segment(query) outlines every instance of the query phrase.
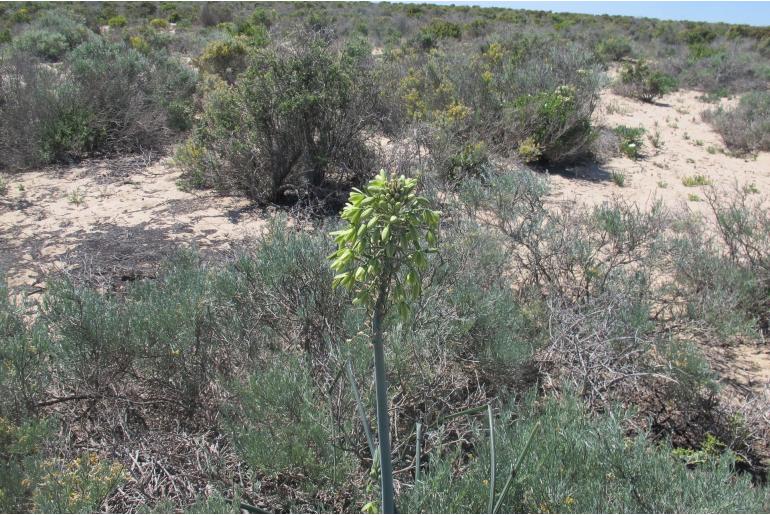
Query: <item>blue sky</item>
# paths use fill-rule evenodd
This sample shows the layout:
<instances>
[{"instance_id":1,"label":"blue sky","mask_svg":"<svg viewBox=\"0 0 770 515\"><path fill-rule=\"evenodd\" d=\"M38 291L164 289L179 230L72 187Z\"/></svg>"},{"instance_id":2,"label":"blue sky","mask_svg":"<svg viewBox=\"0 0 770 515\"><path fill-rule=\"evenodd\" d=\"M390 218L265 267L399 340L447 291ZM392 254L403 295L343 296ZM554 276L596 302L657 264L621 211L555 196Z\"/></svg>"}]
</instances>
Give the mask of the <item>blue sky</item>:
<instances>
[{"instance_id":1,"label":"blue sky","mask_svg":"<svg viewBox=\"0 0 770 515\"><path fill-rule=\"evenodd\" d=\"M770 2L726 1L674 1L670 2L654 1L649 2L637 1L538 1L471 1L458 0L454 1L433 1L428 3L442 4L491 6L535 10L597 14L623 15L674 20L683 20L745 24L764 26L770 26Z\"/></svg>"}]
</instances>

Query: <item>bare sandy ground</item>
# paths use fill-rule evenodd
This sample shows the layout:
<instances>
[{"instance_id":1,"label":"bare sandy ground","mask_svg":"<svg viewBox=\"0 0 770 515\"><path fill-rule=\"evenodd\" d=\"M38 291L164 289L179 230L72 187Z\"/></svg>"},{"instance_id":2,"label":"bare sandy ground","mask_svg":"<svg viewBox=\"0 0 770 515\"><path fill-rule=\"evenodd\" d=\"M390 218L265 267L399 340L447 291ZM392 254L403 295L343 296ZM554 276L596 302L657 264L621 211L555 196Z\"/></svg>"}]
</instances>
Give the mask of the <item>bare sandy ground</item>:
<instances>
[{"instance_id":1,"label":"bare sandy ground","mask_svg":"<svg viewBox=\"0 0 770 515\"><path fill-rule=\"evenodd\" d=\"M687 187L681 182L687 177L702 175L710 181L717 193L728 194L739 188L752 188L764 200L770 199L770 153L763 152L754 157L734 157L728 154L720 137L701 117L702 111L716 107L699 99L700 93L692 91L680 91L665 96L654 104L643 103L605 92L602 96L597 116L599 122L610 128L622 125L630 127L644 127L645 133L641 159L633 160L624 156L615 157L600 165L576 167L564 174L552 175L553 199L572 204L596 205L615 197L621 198L646 207L658 199L672 209L681 208L696 212L706 212L705 191L708 186ZM625 184L622 188L612 181L613 172L625 176ZM657 134L661 145L657 150L648 137ZM722 103L735 103L734 99Z\"/></svg>"},{"instance_id":2,"label":"bare sandy ground","mask_svg":"<svg viewBox=\"0 0 770 515\"><path fill-rule=\"evenodd\" d=\"M0 201L0 268L7 273L7 283L10 288L27 288L35 291L47 273L53 270L65 270L102 260L112 263L116 275L137 273L174 252L177 247L193 245L201 249L229 250L233 243L258 234L265 228L269 215L251 206L246 199L219 195L213 192L184 192L176 184L179 174L167 159L148 163L139 156L108 160L90 160L73 167L57 167L8 177L8 193Z\"/></svg>"}]
</instances>

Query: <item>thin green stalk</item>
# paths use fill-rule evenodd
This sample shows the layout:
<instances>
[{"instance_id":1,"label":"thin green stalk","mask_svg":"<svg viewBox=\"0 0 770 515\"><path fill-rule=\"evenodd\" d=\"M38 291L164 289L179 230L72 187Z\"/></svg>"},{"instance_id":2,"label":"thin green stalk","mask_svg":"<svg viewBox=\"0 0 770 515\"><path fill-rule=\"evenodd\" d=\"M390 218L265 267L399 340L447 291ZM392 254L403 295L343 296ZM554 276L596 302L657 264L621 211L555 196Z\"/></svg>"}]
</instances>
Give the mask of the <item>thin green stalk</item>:
<instances>
[{"instance_id":1,"label":"thin green stalk","mask_svg":"<svg viewBox=\"0 0 770 515\"><path fill-rule=\"evenodd\" d=\"M387 383L385 369L384 340L382 326L385 313L385 303L387 299L387 283L383 280L374 310L374 314L372 322L372 336L374 351L378 436L379 440L382 505L382 512L387 514L395 512L392 465L390 449L389 420L387 390Z\"/></svg>"},{"instance_id":2,"label":"thin green stalk","mask_svg":"<svg viewBox=\"0 0 770 515\"><path fill-rule=\"evenodd\" d=\"M422 426L421 422L416 422L416 440L415 463L415 484L419 481L420 477L421 461L421 453L422 451L421 446L422 430Z\"/></svg>"},{"instance_id":3,"label":"thin green stalk","mask_svg":"<svg viewBox=\"0 0 770 515\"><path fill-rule=\"evenodd\" d=\"M519 469L528 450L534 437L540 426L540 421L533 428L527 440L525 445L511 469L509 476L494 508L492 512L494 514L498 512L501 506L503 500L510 486L515 475Z\"/></svg>"},{"instance_id":4,"label":"thin green stalk","mask_svg":"<svg viewBox=\"0 0 770 515\"><path fill-rule=\"evenodd\" d=\"M373 461L375 459L376 451L372 434L368 419L359 390L358 389L350 358L347 359L346 370L348 378L355 401L358 415L363 427L372 459Z\"/></svg>"},{"instance_id":5,"label":"thin green stalk","mask_svg":"<svg viewBox=\"0 0 770 515\"><path fill-rule=\"evenodd\" d=\"M494 505L496 476L496 464L495 443L494 432L493 415L491 405L487 405L489 427L490 449L491 456L490 473L490 487L487 511L487 513L491 513Z\"/></svg>"}]
</instances>

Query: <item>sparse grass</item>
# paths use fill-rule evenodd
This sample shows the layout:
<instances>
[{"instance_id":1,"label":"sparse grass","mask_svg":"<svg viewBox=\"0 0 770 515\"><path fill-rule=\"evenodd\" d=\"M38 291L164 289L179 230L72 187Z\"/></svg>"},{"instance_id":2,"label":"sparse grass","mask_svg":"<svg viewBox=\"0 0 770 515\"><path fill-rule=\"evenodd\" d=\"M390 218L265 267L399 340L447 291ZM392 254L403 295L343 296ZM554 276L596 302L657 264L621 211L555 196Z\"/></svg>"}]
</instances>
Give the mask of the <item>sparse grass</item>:
<instances>
[{"instance_id":1,"label":"sparse grass","mask_svg":"<svg viewBox=\"0 0 770 515\"><path fill-rule=\"evenodd\" d=\"M85 194L79 187L70 191L67 197L68 202L77 206L82 206L85 202Z\"/></svg>"},{"instance_id":2,"label":"sparse grass","mask_svg":"<svg viewBox=\"0 0 770 515\"><path fill-rule=\"evenodd\" d=\"M688 201L693 202L699 202L702 200L700 196L694 193L690 193L689 195L688 193Z\"/></svg>"},{"instance_id":3,"label":"sparse grass","mask_svg":"<svg viewBox=\"0 0 770 515\"><path fill-rule=\"evenodd\" d=\"M626 176L625 174L621 172L614 171L610 173L610 177L613 183L617 185L619 187L624 187L626 183Z\"/></svg>"},{"instance_id":4,"label":"sparse grass","mask_svg":"<svg viewBox=\"0 0 770 515\"><path fill-rule=\"evenodd\" d=\"M631 110L627 107L622 105L616 101L611 101L606 105L605 110L608 115L619 114L623 115L627 115L631 114Z\"/></svg>"},{"instance_id":5,"label":"sparse grass","mask_svg":"<svg viewBox=\"0 0 770 515\"><path fill-rule=\"evenodd\" d=\"M701 175L695 175L693 176L687 176L682 178L682 184L687 187L709 186L713 183L708 177Z\"/></svg>"},{"instance_id":6,"label":"sparse grass","mask_svg":"<svg viewBox=\"0 0 770 515\"><path fill-rule=\"evenodd\" d=\"M746 185L742 188L742 191L746 194L759 194L760 192L755 183L751 183Z\"/></svg>"},{"instance_id":7,"label":"sparse grass","mask_svg":"<svg viewBox=\"0 0 770 515\"><path fill-rule=\"evenodd\" d=\"M652 133L648 134L648 139L653 147L657 150L661 150L664 145L662 140L660 131L657 126L657 121L655 128Z\"/></svg>"},{"instance_id":8,"label":"sparse grass","mask_svg":"<svg viewBox=\"0 0 770 515\"><path fill-rule=\"evenodd\" d=\"M668 183L665 181L658 181L657 183L658 187L662 189L666 189L668 187Z\"/></svg>"}]
</instances>

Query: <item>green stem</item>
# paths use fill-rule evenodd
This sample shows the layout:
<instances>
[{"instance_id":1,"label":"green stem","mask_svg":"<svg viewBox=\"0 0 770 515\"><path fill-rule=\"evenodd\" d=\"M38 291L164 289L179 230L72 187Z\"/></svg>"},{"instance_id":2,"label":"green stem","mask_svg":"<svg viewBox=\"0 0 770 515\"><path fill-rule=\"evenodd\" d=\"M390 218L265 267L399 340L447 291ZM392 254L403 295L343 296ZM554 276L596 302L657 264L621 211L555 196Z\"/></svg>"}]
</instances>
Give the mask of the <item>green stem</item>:
<instances>
[{"instance_id":1,"label":"green stem","mask_svg":"<svg viewBox=\"0 0 770 515\"><path fill-rule=\"evenodd\" d=\"M363 427L369 448L372 460L375 459L376 450L371 430L361 396L356 383L350 358L347 359L346 370L348 378L355 401L357 412Z\"/></svg>"},{"instance_id":2,"label":"green stem","mask_svg":"<svg viewBox=\"0 0 770 515\"><path fill-rule=\"evenodd\" d=\"M422 430L422 426L421 422L416 422L416 440L415 463L415 484L419 481L420 477L421 459L421 453L422 451L421 446Z\"/></svg>"},{"instance_id":3,"label":"green stem","mask_svg":"<svg viewBox=\"0 0 770 515\"><path fill-rule=\"evenodd\" d=\"M487 513L491 513L494 507L496 472L496 464L495 443L494 432L493 417L491 405L487 404L489 427L490 449L491 454L490 475L490 487L487 511Z\"/></svg>"},{"instance_id":4,"label":"green stem","mask_svg":"<svg viewBox=\"0 0 770 515\"><path fill-rule=\"evenodd\" d=\"M387 282L382 281L374 311L372 326L372 336L374 351L377 416L378 432L380 452L380 461L382 504L382 513L395 513L393 481L390 447L390 435L386 376L383 331L382 326L386 310Z\"/></svg>"},{"instance_id":5,"label":"green stem","mask_svg":"<svg viewBox=\"0 0 770 515\"><path fill-rule=\"evenodd\" d=\"M514 477L519 469L528 450L535 435L540 427L540 422L537 422L533 428L524 446L515 463L511 468L510 474L507 480L495 506L492 512L493 514L498 512L500 508Z\"/></svg>"}]
</instances>

